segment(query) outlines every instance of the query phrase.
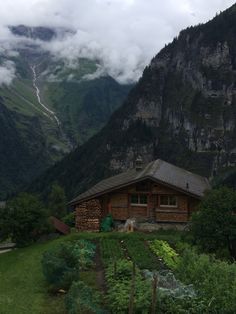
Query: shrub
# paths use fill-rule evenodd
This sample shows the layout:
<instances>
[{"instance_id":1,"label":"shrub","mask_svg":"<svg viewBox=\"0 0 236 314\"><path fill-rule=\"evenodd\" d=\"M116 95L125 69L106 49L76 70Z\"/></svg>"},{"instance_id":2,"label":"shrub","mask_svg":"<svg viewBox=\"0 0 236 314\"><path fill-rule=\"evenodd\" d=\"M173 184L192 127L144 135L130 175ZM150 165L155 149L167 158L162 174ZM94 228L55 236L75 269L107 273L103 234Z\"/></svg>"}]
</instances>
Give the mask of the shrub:
<instances>
[{"instance_id":1,"label":"shrub","mask_svg":"<svg viewBox=\"0 0 236 314\"><path fill-rule=\"evenodd\" d=\"M89 287L85 285L82 281L74 281L65 299L65 305L66 309L68 312L68 314L82 314L86 313L101 314L105 312L100 309L100 295L95 291Z\"/></svg>"},{"instance_id":2,"label":"shrub","mask_svg":"<svg viewBox=\"0 0 236 314\"><path fill-rule=\"evenodd\" d=\"M39 197L26 193L22 193L15 198L8 202L6 208L0 209L0 236L2 239L9 238L19 246L23 246L37 240L42 234L47 233L50 229L46 211L44 206L38 198Z\"/></svg>"},{"instance_id":3,"label":"shrub","mask_svg":"<svg viewBox=\"0 0 236 314\"><path fill-rule=\"evenodd\" d=\"M77 251L73 251L74 245L71 243L63 243L58 246L52 250L48 251L43 254L42 263L43 273L45 277L51 288L56 289L61 289L59 288L68 289L73 281L79 279L79 255L77 255Z\"/></svg>"},{"instance_id":4,"label":"shrub","mask_svg":"<svg viewBox=\"0 0 236 314\"><path fill-rule=\"evenodd\" d=\"M179 298L175 298L171 296L167 295L159 294L158 297L157 301L157 305L156 307L158 311L158 313L163 314L200 314L204 313L205 314L210 313L207 305L206 302L198 298L191 298L187 297Z\"/></svg>"},{"instance_id":5,"label":"shrub","mask_svg":"<svg viewBox=\"0 0 236 314\"><path fill-rule=\"evenodd\" d=\"M160 258L163 260L166 266L173 270L177 268L178 260L178 255L175 251L175 250L171 248L169 244L165 241L159 240L155 240L151 242L150 243L150 247L153 252Z\"/></svg>"},{"instance_id":6,"label":"shrub","mask_svg":"<svg viewBox=\"0 0 236 314\"><path fill-rule=\"evenodd\" d=\"M59 288L67 289L69 288L73 280L79 280L79 270L85 269L92 264L92 258L95 252L95 246L91 243L87 241L82 240L75 243L67 242L59 245L53 249L44 253L43 255L42 262L43 273L46 278L52 289L61 289Z\"/></svg>"},{"instance_id":7,"label":"shrub","mask_svg":"<svg viewBox=\"0 0 236 314\"><path fill-rule=\"evenodd\" d=\"M178 263L177 272L180 279L188 284L193 284L200 298L206 301L209 306L210 313L236 313L236 301L235 297L236 293L236 263L230 264L217 260L213 257L205 254L198 255L193 249L185 249Z\"/></svg>"},{"instance_id":8,"label":"shrub","mask_svg":"<svg viewBox=\"0 0 236 314\"><path fill-rule=\"evenodd\" d=\"M230 188L223 187L209 192L201 202L199 210L192 217L192 223L191 230L196 244L198 244L205 252L216 253L220 249L228 248L229 251L232 257L236 258L236 192Z\"/></svg>"},{"instance_id":9,"label":"shrub","mask_svg":"<svg viewBox=\"0 0 236 314\"><path fill-rule=\"evenodd\" d=\"M73 228L75 227L75 212L72 212L68 214L62 218L62 221L70 227Z\"/></svg>"}]
</instances>

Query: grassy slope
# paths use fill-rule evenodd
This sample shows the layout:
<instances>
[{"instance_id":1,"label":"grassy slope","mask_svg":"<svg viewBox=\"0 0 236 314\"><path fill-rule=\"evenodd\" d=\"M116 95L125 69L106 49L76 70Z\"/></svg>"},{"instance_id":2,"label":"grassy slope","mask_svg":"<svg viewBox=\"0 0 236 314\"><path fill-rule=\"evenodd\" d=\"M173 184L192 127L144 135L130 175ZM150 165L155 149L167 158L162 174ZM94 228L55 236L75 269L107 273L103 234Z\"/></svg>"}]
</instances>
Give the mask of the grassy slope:
<instances>
[{"instance_id":1,"label":"grassy slope","mask_svg":"<svg viewBox=\"0 0 236 314\"><path fill-rule=\"evenodd\" d=\"M40 313L64 313L63 308L63 300L59 298L53 299L55 298L47 296L46 285L43 276L40 262L42 254L45 250L52 248L56 244L62 240L56 240L43 244L37 244L23 249L19 249L9 253L6 253L0 256L0 313L3 314Z\"/></svg>"},{"instance_id":2,"label":"grassy slope","mask_svg":"<svg viewBox=\"0 0 236 314\"><path fill-rule=\"evenodd\" d=\"M22 115L26 118L32 118L36 117L39 119L42 131L48 147L55 145L59 147L63 150L67 151L68 149L65 144L58 136L58 127L55 120L51 119L44 114L45 112L38 102L36 97L35 92L32 86L32 82L29 80L23 79L25 80L16 79L13 85L8 88L0 88L0 95L4 98L4 103L9 110L13 111ZM17 128L22 131L28 131L32 127L24 121L18 118ZM51 152L52 159L56 161L62 157L62 154L55 153Z\"/></svg>"},{"instance_id":3,"label":"grassy slope","mask_svg":"<svg viewBox=\"0 0 236 314\"><path fill-rule=\"evenodd\" d=\"M0 314L27 314L31 313L38 314L61 314L65 313L64 305L62 297L48 296L46 283L43 276L40 262L43 252L53 247L62 241L73 240L80 238L89 239L99 239L103 238L112 239L133 239L142 241L156 238L168 240L173 243L179 240L180 233L173 231L161 231L163 232L145 234L141 233L126 234L122 233L92 233L74 234L41 244L36 244L26 248L16 250L12 252L0 255ZM94 272L82 274L81 278L89 284L94 286Z\"/></svg>"}]
</instances>

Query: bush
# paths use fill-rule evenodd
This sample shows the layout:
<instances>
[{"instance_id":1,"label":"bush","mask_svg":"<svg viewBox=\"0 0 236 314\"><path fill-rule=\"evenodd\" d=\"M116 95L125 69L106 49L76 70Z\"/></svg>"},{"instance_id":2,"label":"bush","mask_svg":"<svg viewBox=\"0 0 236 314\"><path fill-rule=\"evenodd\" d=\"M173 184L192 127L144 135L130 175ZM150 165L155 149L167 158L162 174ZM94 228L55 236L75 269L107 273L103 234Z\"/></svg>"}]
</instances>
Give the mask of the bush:
<instances>
[{"instance_id":1,"label":"bush","mask_svg":"<svg viewBox=\"0 0 236 314\"><path fill-rule=\"evenodd\" d=\"M92 264L92 258L95 253L95 247L92 243L82 240L75 243L64 243L59 245L53 249L44 253L43 255L42 262L43 273L47 281L52 289L68 289L74 280L79 280L79 272L81 269L85 269Z\"/></svg>"},{"instance_id":2,"label":"bush","mask_svg":"<svg viewBox=\"0 0 236 314\"><path fill-rule=\"evenodd\" d=\"M69 288L73 280L79 280L79 256L75 250L74 252L74 246L71 242L66 244L61 244L52 250L48 251L43 254L42 263L43 273L47 281L52 289L61 289L59 288L67 289Z\"/></svg>"},{"instance_id":3,"label":"bush","mask_svg":"<svg viewBox=\"0 0 236 314\"><path fill-rule=\"evenodd\" d=\"M100 314L104 313L100 308L100 295L95 291L89 287L85 285L82 281L75 281L72 285L67 295L66 294L65 303L66 309L68 312L68 314L82 314L87 313Z\"/></svg>"},{"instance_id":4,"label":"bush","mask_svg":"<svg viewBox=\"0 0 236 314\"><path fill-rule=\"evenodd\" d=\"M62 218L62 221L70 227L73 228L75 227L75 212L72 212L68 214Z\"/></svg>"},{"instance_id":5,"label":"bush","mask_svg":"<svg viewBox=\"0 0 236 314\"><path fill-rule=\"evenodd\" d=\"M176 298L169 296L161 294L158 297L157 305L158 313L163 314L200 314L204 313L205 314L210 313L207 305L206 302L198 298L192 298L186 297L180 298Z\"/></svg>"},{"instance_id":6,"label":"bush","mask_svg":"<svg viewBox=\"0 0 236 314\"><path fill-rule=\"evenodd\" d=\"M230 264L217 260L211 256L203 254L199 255L192 249L185 249L178 264L177 271L179 278L187 284L193 284L200 298L206 301L208 305L210 313L236 313L236 301L235 297L236 293L236 263Z\"/></svg>"},{"instance_id":7,"label":"bush","mask_svg":"<svg viewBox=\"0 0 236 314\"><path fill-rule=\"evenodd\" d=\"M191 230L196 244L198 244L205 252L215 253L221 249L229 248L228 249L232 257L236 258L236 214L236 192L230 188L223 187L209 192L204 198L201 203L199 209L192 217L192 225Z\"/></svg>"},{"instance_id":8,"label":"bush","mask_svg":"<svg viewBox=\"0 0 236 314\"><path fill-rule=\"evenodd\" d=\"M4 239L9 238L19 246L24 246L40 238L41 235L49 232L50 228L49 221L48 223L47 213L44 206L38 198L39 197L26 193L22 193L15 198L8 202L6 208L0 209L0 238Z\"/></svg>"}]
</instances>

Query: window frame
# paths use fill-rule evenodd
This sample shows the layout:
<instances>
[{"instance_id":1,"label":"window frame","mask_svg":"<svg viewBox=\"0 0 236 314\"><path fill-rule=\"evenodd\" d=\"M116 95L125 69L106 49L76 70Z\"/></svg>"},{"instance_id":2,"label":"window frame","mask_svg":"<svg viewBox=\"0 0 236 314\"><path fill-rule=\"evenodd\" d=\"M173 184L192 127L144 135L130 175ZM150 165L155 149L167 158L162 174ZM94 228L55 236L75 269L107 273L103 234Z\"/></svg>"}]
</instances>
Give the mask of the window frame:
<instances>
[{"instance_id":1,"label":"window frame","mask_svg":"<svg viewBox=\"0 0 236 314\"><path fill-rule=\"evenodd\" d=\"M134 193L130 194L130 206L148 207L146 206L148 206L148 194L141 193L137 194L139 193ZM132 203L132 196L137 196L138 199L138 203ZM141 203L141 197L144 196L145 196L147 200L147 203Z\"/></svg>"},{"instance_id":2,"label":"window frame","mask_svg":"<svg viewBox=\"0 0 236 314\"><path fill-rule=\"evenodd\" d=\"M177 195L167 194L162 194L164 195L159 195L159 205L160 207L169 208L178 208L178 199ZM168 199L168 204L161 204L161 197L167 197ZM170 199L171 197L175 197L176 203L175 205L170 205Z\"/></svg>"}]
</instances>

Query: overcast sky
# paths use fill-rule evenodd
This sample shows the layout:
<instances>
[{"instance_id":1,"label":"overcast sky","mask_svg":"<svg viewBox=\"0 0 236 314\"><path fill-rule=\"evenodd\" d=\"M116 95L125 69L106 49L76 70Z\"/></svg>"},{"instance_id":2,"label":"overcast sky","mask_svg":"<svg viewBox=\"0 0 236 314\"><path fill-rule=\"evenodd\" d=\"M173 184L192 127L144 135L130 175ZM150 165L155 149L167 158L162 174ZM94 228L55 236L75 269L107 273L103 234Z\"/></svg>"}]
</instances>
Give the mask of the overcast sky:
<instances>
[{"instance_id":1,"label":"overcast sky","mask_svg":"<svg viewBox=\"0 0 236 314\"><path fill-rule=\"evenodd\" d=\"M103 70L106 71L120 82L128 82L137 80L141 74L143 69L165 44L169 42L178 34L181 29L206 21L214 17L216 13L224 10L233 4L234 0L0 0L0 40L9 40L9 35L3 26L21 24L36 26L62 26L76 30L74 35L61 41L57 40L48 47L55 55L72 61L80 56L99 59L103 65ZM14 71L10 64L0 67L0 80L3 67L11 71L11 76Z\"/></svg>"}]
</instances>

